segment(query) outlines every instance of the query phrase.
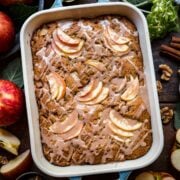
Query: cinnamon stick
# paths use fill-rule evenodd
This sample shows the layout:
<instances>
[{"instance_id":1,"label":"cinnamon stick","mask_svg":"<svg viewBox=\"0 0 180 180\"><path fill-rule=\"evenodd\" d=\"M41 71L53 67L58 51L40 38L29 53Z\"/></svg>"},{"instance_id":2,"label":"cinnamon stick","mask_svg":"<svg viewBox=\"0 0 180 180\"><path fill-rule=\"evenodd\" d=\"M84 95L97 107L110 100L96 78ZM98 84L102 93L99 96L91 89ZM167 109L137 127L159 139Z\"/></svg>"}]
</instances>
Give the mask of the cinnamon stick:
<instances>
[{"instance_id":1,"label":"cinnamon stick","mask_svg":"<svg viewBox=\"0 0 180 180\"><path fill-rule=\"evenodd\" d=\"M176 43L180 43L180 37L174 36L172 36L172 42Z\"/></svg>"},{"instance_id":2,"label":"cinnamon stick","mask_svg":"<svg viewBox=\"0 0 180 180\"><path fill-rule=\"evenodd\" d=\"M179 56L180 59L180 50L178 50L167 45L161 45L161 51L166 51L170 53L170 54L174 54L175 56Z\"/></svg>"},{"instance_id":3,"label":"cinnamon stick","mask_svg":"<svg viewBox=\"0 0 180 180\"><path fill-rule=\"evenodd\" d=\"M174 54L167 51L160 51L164 54L166 54L178 60L179 61L180 61L180 57L175 55Z\"/></svg>"},{"instance_id":4,"label":"cinnamon stick","mask_svg":"<svg viewBox=\"0 0 180 180\"><path fill-rule=\"evenodd\" d=\"M180 43L175 43L171 42L170 45L172 47L177 48L175 49L180 49Z\"/></svg>"}]
</instances>

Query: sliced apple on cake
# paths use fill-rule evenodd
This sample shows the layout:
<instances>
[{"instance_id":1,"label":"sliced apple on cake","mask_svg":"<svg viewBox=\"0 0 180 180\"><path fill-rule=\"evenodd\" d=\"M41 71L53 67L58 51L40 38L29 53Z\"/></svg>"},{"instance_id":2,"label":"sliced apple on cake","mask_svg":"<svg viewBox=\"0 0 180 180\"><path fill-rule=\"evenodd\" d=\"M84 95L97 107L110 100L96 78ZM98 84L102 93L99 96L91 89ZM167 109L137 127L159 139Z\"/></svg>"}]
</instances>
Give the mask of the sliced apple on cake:
<instances>
[{"instance_id":1,"label":"sliced apple on cake","mask_svg":"<svg viewBox=\"0 0 180 180\"><path fill-rule=\"evenodd\" d=\"M96 60L88 60L84 63L86 64L94 67L100 71L105 71L106 69L104 64L103 63Z\"/></svg>"},{"instance_id":2,"label":"sliced apple on cake","mask_svg":"<svg viewBox=\"0 0 180 180\"><path fill-rule=\"evenodd\" d=\"M113 110L111 110L109 114L110 119L113 124L123 130L128 131L133 131L138 129L142 126L142 122L138 122L137 120L133 120L131 119L125 118L118 113L117 111Z\"/></svg>"},{"instance_id":3,"label":"sliced apple on cake","mask_svg":"<svg viewBox=\"0 0 180 180\"><path fill-rule=\"evenodd\" d=\"M77 137L80 133L83 127L83 122L78 120L78 112L75 110L69 114L65 120L61 122L62 121L57 121L49 127L49 130L54 133L59 135L63 140L67 140Z\"/></svg>"},{"instance_id":4,"label":"sliced apple on cake","mask_svg":"<svg viewBox=\"0 0 180 180\"><path fill-rule=\"evenodd\" d=\"M105 30L104 28L104 41L106 46L114 52L117 53L125 53L129 51L129 46L127 44L130 40L129 38L123 37L121 36L108 26Z\"/></svg>"},{"instance_id":5,"label":"sliced apple on cake","mask_svg":"<svg viewBox=\"0 0 180 180\"><path fill-rule=\"evenodd\" d=\"M61 134L66 132L73 128L77 123L78 119L78 115L77 111L73 111L65 120L61 122L62 121L57 121L52 125L51 125L49 129L54 133L59 133Z\"/></svg>"},{"instance_id":6,"label":"sliced apple on cake","mask_svg":"<svg viewBox=\"0 0 180 180\"><path fill-rule=\"evenodd\" d=\"M60 99L64 97L66 90L66 85L64 80L59 74L55 72L51 72L48 76L47 74L47 79L49 83L51 95L52 95L52 99L60 100Z\"/></svg>"},{"instance_id":7,"label":"sliced apple on cake","mask_svg":"<svg viewBox=\"0 0 180 180\"><path fill-rule=\"evenodd\" d=\"M125 101L129 101L133 99L138 95L139 91L139 82L138 77L134 78L131 76L130 77L130 81L127 83L126 90L121 96L121 99Z\"/></svg>"},{"instance_id":8,"label":"sliced apple on cake","mask_svg":"<svg viewBox=\"0 0 180 180\"><path fill-rule=\"evenodd\" d=\"M101 92L103 87L103 83L100 81L96 79L92 86L93 86L92 89L90 85L87 85L87 87L85 86L83 90L81 91L83 92L85 92L89 89L90 90L86 95L82 96L80 91L79 95L77 96L77 100L81 102L86 102L91 100L97 97ZM91 85L91 82L90 83Z\"/></svg>"},{"instance_id":9,"label":"sliced apple on cake","mask_svg":"<svg viewBox=\"0 0 180 180\"><path fill-rule=\"evenodd\" d=\"M81 55L80 51L82 50L84 44L84 40L78 39L74 39L68 35L60 29L59 28L55 30L54 31L52 36L53 36L52 44L52 48L56 53L57 54L61 56L61 55L65 56L69 56L71 58L75 58Z\"/></svg>"}]
</instances>

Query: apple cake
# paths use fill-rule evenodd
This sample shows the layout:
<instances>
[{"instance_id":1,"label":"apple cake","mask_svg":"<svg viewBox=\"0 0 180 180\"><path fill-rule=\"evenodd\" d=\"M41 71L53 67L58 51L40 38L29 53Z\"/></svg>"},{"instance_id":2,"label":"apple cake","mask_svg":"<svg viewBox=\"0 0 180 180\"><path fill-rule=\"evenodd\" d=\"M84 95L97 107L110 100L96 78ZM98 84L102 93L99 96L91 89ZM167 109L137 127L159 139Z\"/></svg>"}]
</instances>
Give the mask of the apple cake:
<instances>
[{"instance_id":1,"label":"apple cake","mask_svg":"<svg viewBox=\"0 0 180 180\"><path fill-rule=\"evenodd\" d=\"M124 16L105 16L89 19L70 19L53 22L43 25L34 32L31 42L34 76L35 92L39 115L39 120L43 153L49 162L59 166L66 166L74 164L101 164L109 162L123 161L140 157L147 153L150 148L152 143L151 118L145 79L142 54L139 43L138 33L134 24Z\"/></svg>"}]
</instances>

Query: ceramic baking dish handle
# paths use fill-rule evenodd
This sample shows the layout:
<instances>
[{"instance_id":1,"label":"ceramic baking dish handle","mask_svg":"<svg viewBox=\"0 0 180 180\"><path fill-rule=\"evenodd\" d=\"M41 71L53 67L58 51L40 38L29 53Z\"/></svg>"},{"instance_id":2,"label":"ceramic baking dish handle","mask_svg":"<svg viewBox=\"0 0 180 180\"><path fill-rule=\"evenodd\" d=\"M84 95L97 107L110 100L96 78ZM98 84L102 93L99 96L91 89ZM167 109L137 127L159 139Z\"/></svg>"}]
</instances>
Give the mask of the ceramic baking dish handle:
<instances>
[{"instance_id":1,"label":"ceramic baking dish handle","mask_svg":"<svg viewBox=\"0 0 180 180\"><path fill-rule=\"evenodd\" d=\"M132 171L128 171L124 172L120 172L119 174L119 176L118 180L127 180L131 172ZM62 4L62 0L55 0L51 8L56 8L64 6ZM71 177L68 179L73 180L81 180L81 177ZM109 2L109 0L98 0L98 3L105 2Z\"/></svg>"}]
</instances>

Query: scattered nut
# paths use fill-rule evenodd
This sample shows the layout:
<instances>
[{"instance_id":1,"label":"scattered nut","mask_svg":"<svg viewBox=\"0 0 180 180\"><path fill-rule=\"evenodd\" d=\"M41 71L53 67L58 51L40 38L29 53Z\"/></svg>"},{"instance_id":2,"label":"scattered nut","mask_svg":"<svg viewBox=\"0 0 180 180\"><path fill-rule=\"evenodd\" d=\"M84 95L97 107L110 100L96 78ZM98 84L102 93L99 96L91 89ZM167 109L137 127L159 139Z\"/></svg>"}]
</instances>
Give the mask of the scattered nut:
<instances>
[{"instance_id":1,"label":"scattered nut","mask_svg":"<svg viewBox=\"0 0 180 180\"><path fill-rule=\"evenodd\" d=\"M162 123L165 124L169 123L173 118L174 113L173 109L170 108L166 106L166 107L161 108L160 113L161 111L161 115Z\"/></svg>"},{"instance_id":2,"label":"scattered nut","mask_svg":"<svg viewBox=\"0 0 180 180\"><path fill-rule=\"evenodd\" d=\"M157 89L158 93L162 92L163 87L161 82L158 80L156 81Z\"/></svg>"},{"instance_id":3,"label":"scattered nut","mask_svg":"<svg viewBox=\"0 0 180 180\"><path fill-rule=\"evenodd\" d=\"M165 76L170 78L171 77L171 73L170 73L166 71L163 72Z\"/></svg>"},{"instance_id":4,"label":"scattered nut","mask_svg":"<svg viewBox=\"0 0 180 180\"><path fill-rule=\"evenodd\" d=\"M161 79L167 81L169 81L173 73L173 70L166 64L160 64L159 67L160 71L161 69L162 71Z\"/></svg>"},{"instance_id":5,"label":"scattered nut","mask_svg":"<svg viewBox=\"0 0 180 180\"><path fill-rule=\"evenodd\" d=\"M160 69L168 72L171 74L173 73L173 70L166 64L160 64L159 67Z\"/></svg>"},{"instance_id":6,"label":"scattered nut","mask_svg":"<svg viewBox=\"0 0 180 180\"><path fill-rule=\"evenodd\" d=\"M169 81L170 78L166 76L163 74L162 73L161 78L162 80Z\"/></svg>"}]
</instances>

